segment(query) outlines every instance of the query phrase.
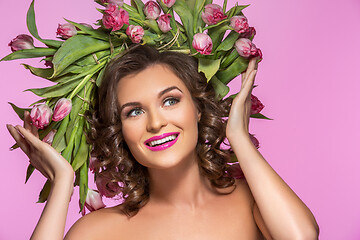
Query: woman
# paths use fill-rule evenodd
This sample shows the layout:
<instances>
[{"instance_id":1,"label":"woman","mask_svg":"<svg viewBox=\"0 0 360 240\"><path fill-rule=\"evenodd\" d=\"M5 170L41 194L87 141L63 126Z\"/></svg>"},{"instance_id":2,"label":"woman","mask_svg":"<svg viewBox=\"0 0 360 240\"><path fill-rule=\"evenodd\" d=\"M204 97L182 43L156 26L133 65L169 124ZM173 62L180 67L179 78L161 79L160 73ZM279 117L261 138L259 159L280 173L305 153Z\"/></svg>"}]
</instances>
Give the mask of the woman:
<instances>
[{"instance_id":1,"label":"woman","mask_svg":"<svg viewBox=\"0 0 360 240\"><path fill-rule=\"evenodd\" d=\"M118 181L122 183L115 192L121 190L126 202L115 207L95 211L78 220L66 235L66 239L262 239L262 235L266 239L318 239L318 226L311 212L269 165L253 145L248 134L250 110L250 96L256 73L256 59L252 59L247 70L243 75L241 90L233 102L226 125L220 120L226 115L229 102L216 102L214 94L203 75L198 73L196 63L191 57L171 52L159 53L150 46L138 46L133 48L125 55L114 60L109 65L99 91L99 98L90 121L92 128L88 138L94 146L93 154L100 160L95 167L98 177L108 177L107 185L110 191L114 183ZM28 155L33 166L52 182L52 188L45 208L32 237L38 239L62 238L68 205L73 185L73 170L66 160L51 147L38 139L36 128L30 124L29 113L25 113L24 127L8 125L9 131L24 152ZM240 164L246 179L235 180L226 174L226 165L230 151L220 149L220 144L224 141L225 134Z\"/></svg>"}]
</instances>

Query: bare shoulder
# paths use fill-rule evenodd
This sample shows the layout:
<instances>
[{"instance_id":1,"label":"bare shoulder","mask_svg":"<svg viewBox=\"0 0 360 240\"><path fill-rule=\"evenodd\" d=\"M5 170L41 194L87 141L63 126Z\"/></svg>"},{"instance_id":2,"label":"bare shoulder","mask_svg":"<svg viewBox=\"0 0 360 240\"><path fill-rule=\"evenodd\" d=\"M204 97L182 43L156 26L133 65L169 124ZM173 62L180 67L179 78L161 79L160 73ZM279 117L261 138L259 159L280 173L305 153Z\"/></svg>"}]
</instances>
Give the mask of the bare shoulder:
<instances>
[{"instance_id":1,"label":"bare shoulder","mask_svg":"<svg viewBox=\"0 0 360 240\"><path fill-rule=\"evenodd\" d=\"M235 188L234 192L235 191L248 201L251 205L251 207L253 207L255 202L254 198L251 191L245 178L240 178L242 179L235 179L236 190Z\"/></svg>"},{"instance_id":2,"label":"bare shoulder","mask_svg":"<svg viewBox=\"0 0 360 240\"><path fill-rule=\"evenodd\" d=\"M119 207L113 207L111 208L106 208L95 211L88 214L79 219L70 229L66 235L64 239L68 240L85 239L89 240L102 239L109 235L114 235L116 231L121 231L121 228L124 227L127 221L127 216L122 213L119 209Z\"/></svg>"}]
</instances>

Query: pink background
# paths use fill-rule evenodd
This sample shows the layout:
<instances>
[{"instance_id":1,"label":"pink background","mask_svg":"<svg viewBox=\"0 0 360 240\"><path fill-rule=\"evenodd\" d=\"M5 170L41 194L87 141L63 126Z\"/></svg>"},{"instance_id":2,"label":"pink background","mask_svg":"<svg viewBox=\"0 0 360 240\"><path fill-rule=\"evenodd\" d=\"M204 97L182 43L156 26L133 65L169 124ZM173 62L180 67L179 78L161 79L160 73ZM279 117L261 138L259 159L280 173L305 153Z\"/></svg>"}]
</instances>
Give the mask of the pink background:
<instances>
[{"instance_id":1,"label":"pink background","mask_svg":"<svg viewBox=\"0 0 360 240\"><path fill-rule=\"evenodd\" d=\"M360 51L360 34L359 30L360 16L360 3L356 0L331 1L317 0L288 1L246 0L240 4L252 4L244 13L257 31L254 43L263 50L264 59L259 68L256 82L259 86L253 91L265 105L263 113L275 121L251 120L251 133L255 133L261 144L260 151L267 160L313 212L320 227L320 239L344 239L351 240L360 239L360 210L359 197L360 163L359 159L360 115L359 109L360 97L360 70L357 58ZM2 185L0 203L0 239L29 239L43 208L43 204L36 204L38 194L45 180L39 173L34 173L28 184L24 184L26 170L28 161L23 153L19 150L11 152L7 149L14 143L5 127L5 123L20 124L20 121L7 103L9 101L23 107L39 99L29 92L22 93L26 88L46 86L50 83L33 76L19 64L23 62L39 66L43 65L36 60L20 60L0 63L1 78L3 90L0 96L1 120L1 179ZM63 17L79 22L93 23L102 16L95 10L96 4L89 0L63 1L36 0L35 6L39 32L42 37L54 39L58 23L64 23ZM2 24L0 42L0 58L10 53L9 41L20 33L28 33L25 23L26 12L30 4L30 0L19 0L15 3L1 0L0 5L0 20ZM78 213L78 190L75 189L68 216L67 229L80 217ZM234 88L239 88L239 80L234 82ZM229 0L229 6L236 2ZM36 41L37 47L42 45Z\"/></svg>"}]
</instances>

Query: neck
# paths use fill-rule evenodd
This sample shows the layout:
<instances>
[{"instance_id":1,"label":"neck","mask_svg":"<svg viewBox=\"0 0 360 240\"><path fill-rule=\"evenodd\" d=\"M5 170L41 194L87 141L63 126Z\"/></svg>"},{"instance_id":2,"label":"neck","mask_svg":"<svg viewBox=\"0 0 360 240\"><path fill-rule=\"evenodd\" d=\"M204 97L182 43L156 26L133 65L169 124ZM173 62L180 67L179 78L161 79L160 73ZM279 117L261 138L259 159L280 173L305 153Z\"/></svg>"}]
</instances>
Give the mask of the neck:
<instances>
[{"instance_id":1,"label":"neck","mask_svg":"<svg viewBox=\"0 0 360 240\"><path fill-rule=\"evenodd\" d=\"M211 185L207 178L201 175L199 171L199 167L197 161L198 158L195 153L187 161L183 161L178 165L169 169L157 169L149 168L150 186L150 196L149 203L165 206L175 207L175 209L182 209L195 210L205 203L205 200L211 191Z\"/></svg>"}]
</instances>

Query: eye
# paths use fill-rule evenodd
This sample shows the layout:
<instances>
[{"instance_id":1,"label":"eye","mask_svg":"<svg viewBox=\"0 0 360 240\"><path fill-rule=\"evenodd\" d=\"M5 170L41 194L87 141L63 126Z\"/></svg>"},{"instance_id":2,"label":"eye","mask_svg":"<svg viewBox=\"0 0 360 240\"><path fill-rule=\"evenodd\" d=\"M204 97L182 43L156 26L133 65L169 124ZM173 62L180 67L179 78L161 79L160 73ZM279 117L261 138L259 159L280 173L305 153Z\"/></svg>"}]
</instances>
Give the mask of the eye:
<instances>
[{"instance_id":1,"label":"eye","mask_svg":"<svg viewBox=\"0 0 360 240\"><path fill-rule=\"evenodd\" d=\"M175 98L171 97L173 98L169 98L165 99L164 104L164 106L169 106L177 104L179 101L179 99Z\"/></svg>"},{"instance_id":2,"label":"eye","mask_svg":"<svg viewBox=\"0 0 360 240\"><path fill-rule=\"evenodd\" d=\"M129 117L135 117L141 115L143 112L144 111L140 108L137 108L130 110L127 114L126 116Z\"/></svg>"}]
</instances>

